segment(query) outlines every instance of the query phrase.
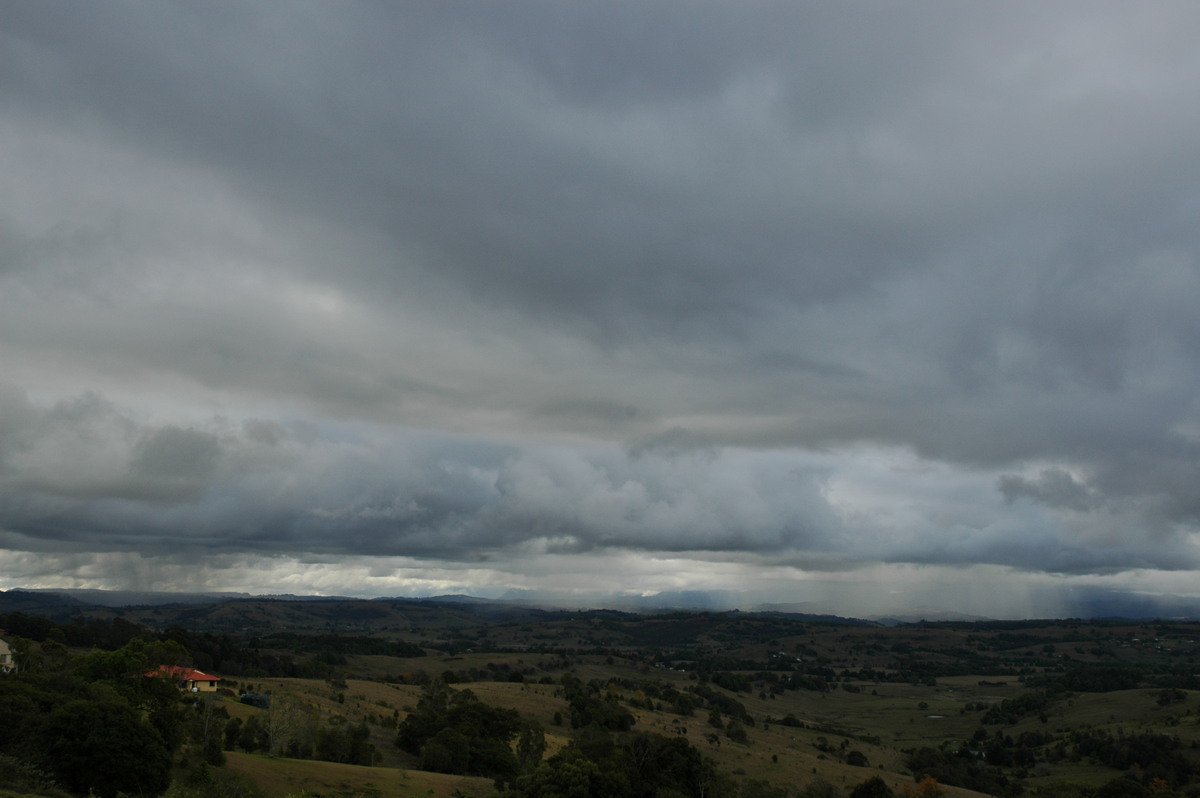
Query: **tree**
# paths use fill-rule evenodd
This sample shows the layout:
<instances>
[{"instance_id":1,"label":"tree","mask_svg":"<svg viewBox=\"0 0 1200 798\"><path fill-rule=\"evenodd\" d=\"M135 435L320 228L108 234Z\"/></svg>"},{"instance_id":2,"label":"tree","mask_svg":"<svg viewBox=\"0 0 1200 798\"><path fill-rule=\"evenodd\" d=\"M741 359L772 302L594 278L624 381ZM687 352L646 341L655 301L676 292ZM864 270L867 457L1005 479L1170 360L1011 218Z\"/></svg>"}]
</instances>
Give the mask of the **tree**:
<instances>
[{"instance_id":1,"label":"tree","mask_svg":"<svg viewBox=\"0 0 1200 798\"><path fill-rule=\"evenodd\" d=\"M858 750L852 750L847 753L845 762L849 765L859 767L869 767L869 762L865 754Z\"/></svg>"},{"instance_id":2,"label":"tree","mask_svg":"<svg viewBox=\"0 0 1200 798\"><path fill-rule=\"evenodd\" d=\"M158 795L169 787L171 756L159 733L139 718L137 712L129 705L115 701L72 701L54 710L48 718L43 745L50 767L63 785L74 792L82 794L93 793L101 798L113 798L119 793L134 795Z\"/></svg>"},{"instance_id":3,"label":"tree","mask_svg":"<svg viewBox=\"0 0 1200 798\"><path fill-rule=\"evenodd\" d=\"M222 748L223 734L228 717L228 713L212 695L202 696L195 705L192 721L191 735L193 740L200 744L205 759L209 764L220 766L225 760Z\"/></svg>"},{"instance_id":4,"label":"tree","mask_svg":"<svg viewBox=\"0 0 1200 798\"><path fill-rule=\"evenodd\" d=\"M915 796L915 798L939 798L945 794L936 779L932 776L928 776L917 784L915 788L907 784L903 785L903 791L906 796Z\"/></svg>"},{"instance_id":5,"label":"tree","mask_svg":"<svg viewBox=\"0 0 1200 798\"><path fill-rule=\"evenodd\" d=\"M540 723L536 721L527 721L522 727L517 740L517 758L519 766L521 772L530 772L540 764L547 746L544 731Z\"/></svg>"},{"instance_id":6,"label":"tree","mask_svg":"<svg viewBox=\"0 0 1200 798\"><path fill-rule=\"evenodd\" d=\"M239 747L248 752L265 751L269 749L269 739L267 731L257 714L251 716L242 724L238 734L237 743Z\"/></svg>"},{"instance_id":7,"label":"tree","mask_svg":"<svg viewBox=\"0 0 1200 798\"><path fill-rule=\"evenodd\" d=\"M241 719L235 717L229 719L224 726L224 735L223 746L225 750L234 750L238 743L242 725Z\"/></svg>"},{"instance_id":8,"label":"tree","mask_svg":"<svg viewBox=\"0 0 1200 798\"><path fill-rule=\"evenodd\" d=\"M894 798L894 792L891 790L880 776L874 776L856 786L850 793L850 798Z\"/></svg>"},{"instance_id":9,"label":"tree","mask_svg":"<svg viewBox=\"0 0 1200 798\"><path fill-rule=\"evenodd\" d=\"M517 758L509 744L525 726L516 710L493 707L479 701L470 690L452 691L443 683L435 682L427 687L418 707L399 724L395 744L401 749L418 756L431 768L456 768L445 772L490 776L502 780L512 778L519 770ZM526 754L532 757L532 749L526 748Z\"/></svg>"},{"instance_id":10,"label":"tree","mask_svg":"<svg viewBox=\"0 0 1200 798\"><path fill-rule=\"evenodd\" d=\"M580 755L576 751L542 764L531 773L518 778L510 791L513 798L611 798L612 793L607 792L608 781L597 764Z\"/></svg>"},{"instance_id":11,"label":"tree","mask_svg":"<svg viewBox=\"0 0 1200 798\"><path fill-rule=\"evenodd\" d=\"M462 774L467 773L471 762L471 741L463 733L451 728L444 728L430 739L421 749L421 769L443 773Z\"/></svg>"},{"instance_id":12,"label":"tree","mask_svg":"<svg viewBox=\"0 0 1200 798\"><path fill-rule=\"evenodd\" d=\"M270 708L266 711L266 730L268 741L267 749L273 754L278 755L290 749L306 748L311 750L316 724L315 716L311 709L292 697L276 695L272 697Z\"/></svg>"}]
</instances>

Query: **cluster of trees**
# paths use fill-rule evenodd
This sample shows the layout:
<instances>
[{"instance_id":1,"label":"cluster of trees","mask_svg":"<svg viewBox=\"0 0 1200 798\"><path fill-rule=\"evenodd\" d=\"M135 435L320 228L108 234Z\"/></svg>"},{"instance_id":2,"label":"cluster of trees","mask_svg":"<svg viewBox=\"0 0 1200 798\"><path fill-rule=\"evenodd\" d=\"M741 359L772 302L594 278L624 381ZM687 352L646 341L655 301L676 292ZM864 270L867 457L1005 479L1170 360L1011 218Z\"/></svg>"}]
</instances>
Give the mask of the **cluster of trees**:
<instances>
[{"instance_id":1,"label":"cluster of trees","mask_svg":"<svg viewBox=\"0 0 1200 798\"><path fill-rule=\"evenodd\" d=\"M939 782L966 788L997 796L1012 796L1022 793L1021 787L1006 776L1000 768L990 764L965 746L953 751L924 747L911 751L908 755L906 764L916 778L932 777Z\"/></svg>"},{"instance_id":2,"label":"cluster of trees","mask_svg":"<svg viewBox=\"0 0 1200 798\"><path fill-rule=\"evenodd\" d=\"M411 644L362 636L322 635L305 635L281 632L262 637L240 637L227 634L199 633L172 626L160 634L160 638L178 641L192 653L196 667L215 670L225 675L255 678L276 677L329 679L338 677L348 654L378 654L400 657L417 657L426 655L422 648ZM144 630L147 635L155 635L150 630Z\"/></svg>"},{"instance_id":3,"label":"cluster of trees","mask_svg":"<svg viewBox=\"0 0 1200 798\"><path fill-rule=\"evenodd\" d=\"M1026 677L1024 681L1030 687L1043 687L1055 692L1110 692L1137 688L1148 681L1164 681L1162 674L1155 675L1150 668L1100 665L1073 665L1059 672L1050 672ZM1168 676L1165 681L1171 681Z\"/></svg>"},{"instance_id":4,"label":"cluster of trees","mask_svg":"<svg viewBox=\"0 0 1200 798\"><path fill-rule=\"evenodd\" d=\"M320 760L367 766L377 764L380 758L379 752L370 741L370 731L365 721L351 725L337 715L323 723L317 712L307 705L288 696L274 696L265 712L249 716L245 722L238 718L227 719L223 728L222 738L225 749L267 753L291 758Z\"/></svg>"},{"instance_id":5,"label":"cluster of trees","mask_svg":"<svg viewBox=\"0 0 1200 798\"><path fill-rule=\"evenodd\" d=\"M146 637L147 629L121 618L114 618L109 621L79 617L66 624L59 624L48 618L28 615L20 612L0 614L0 628L18 637L39 642L49 640L73 647L95 647L110 650L124 646L136 637Z\"/></svg>"},{"instance_id":6,"label":"cluster of trees","mask_svg":"<svg viewBox=\"0 0 1200 798\"><path fill-rule=\"evenodd\" d=\"M323 654L339 658L343 661L346 654L360 654L379 655L403 658L425 657L426 653L420 646L402 641L359 635L339 635L331 634L309 635L286 632L278 632L261 639L260 643L264 642L271 647L297 651Z\"/></svg>"},{"instance_id":7,"label":"cluster of trees","mask_svg":"<svg viewBox=\"0 0 1200 798\"><path fill-rule=\"evenodd\" d=\"M1193 798L1197 794L1191 789L1184 791L1173 789L1161 780L1151 780L1148 787L1133 778L1123 776L1115 778L1100 786L1094 786L1072 781L1067 781L1040 786L1037 793L1040 798Z\"/></svg>"},{"instance_id":8,"label":"cluster of trees","mask_svg":"<svg viewBox=\"0 0 1200 798\"><path fill-rule=\"evenodd\" d=\"M691 690L681 690L661 680L650 679L615 678L606 684L595 679L588 688L598 693L607 684L612 684L634 693L627 701L630 706L651 710L666 710L685 716L692 716L697 709L703 707L703 699Z\"/></svg>"},{"instance_id":9,"label":"cluster of trees","mask_svg":"<svg viewBox=\"0 0 1200 798\"><path fill-rule=\"evenodd\" d=\"M545 749L544 733L539 724L522 718L515 710L493 707L482 702L469 690L456 691L440 680L425 685L417 707L398 725L395 743L398 748L419 757L421 769L437 772L491 777L501 784L511 780L523 769L532 768L540 760Z\"/></svg>"},{"instance_id":10,"label":"cluster of trees","mask_svg":"<svg viewBox=\"0 0 1200 798\"><path fill-rule=\"evenodd\" d=\"M237 749L366 765L376 764L379 758L365 723L350 725L338 717L323 723L312 708L283 696L276 699L269 710L251 716L246 722L231 718L213 695L181 693L170 678L148 676L161 665L184 665L193 661L190 652L173 639L146 641L137 636L113 651L96 649L73 656L62 642L62 627L32 627L46 633L39 645L15 636L9 638L20 668L0 679L0 784L42 794L56 786L72 793L108 798L118 795L158 795L170 785L172 758L186 742L205 765L223 765L224 750Z\"/></svg>"},{"instance_id":11,"label":"cluster of trees","mask_svg":"<svg viewBox=\"0 0 1200 798\"><path fill-rule=\"evenodd\" d=\"M719 682L715 679L710 684L703 681L681 690L660 680L618 677L605 681L594 679L585 684L575 676L567 674L560 681L572 710L572 728L579 728L593 722L606 727L619 730L622 724L632 724L632 716L622 710L623 716L617 716L612 707L597 704L602 700L612 705L617 702L609 687L618 687L634 693L625 702L636 708L670 711L685 716L693 716L697 710L706 709L711 713L715 711L750 726L755 722L742 703L733 697L710 686Z\"/></svg>"},{"instance_id":12,"label":"cluster of trees","mask_svg":"<svg viewBox=\"0 0 1200 798\"><path fill-rule=\"evenodd\" d=\"M683 737L668 737L644 731L613 732L593 725L578 730L570 743L553 756L517 777L504 793L505 798L793 798L837 798L845 793L822 779L815 779L797 792L795 788L771 785L761 780L745 780L740 785ZM852 798L892 798L894 792L876 775L856 787L851 793ZM941 792L918 792L920 798L933 798Z\"/></svg>"},{"instance_id":13,"label":"cluster of trees","mask_svg":"<svg viewBox=\"0 0 1200 798\"><path fill-rule=\"evenodd\" d=\"M1074 692L1109 692L1137 688L1144 677L1142 669L1123 667L1092 667L1078 667L1069 669L1062 674L1060 682L1062 689Z\"/></svg>"},{"instance_id":14,"label":"cluster of trees","mask_svg":"<svg viewBox=\"0 0 1200 798\"><path fill-rule=\"evenodd\" d=\"M586 684L572 674L566 674L560 679L569 708L571 727L575 729L594 726L612 731L626 731L633 727L634 716L620 704L615 693L607 690L597 679Z\"/></svg>"},{"instance_id":15,"label":"cluster of trees","mask_svg":"<svg viewBox=\"0 0 1200 798\"><path fill-rule=\"evenodd\" d=\"M982 719L982 723L992 725L1013 725L1017 723L1023 718L1038 713L1044 720L1048 710L1055 701L1065 697L1060 691L1034 691L1009 699L1005 699L999 703L988 708Z\"/></svg>"},{"instance_id":16,"label":"cluster of trees","mask_svg":"<svg viewBox=\"0 0 1200 798\"><path fill-rule=\"evenodd\" d=\"M749 779L740 786L682 736L668 737L632 729L633 719L617 702L614 694L597 681L585 683L569 673L560 680L571 713L572 741L549 759L543 760L546 747L543 729L534 721L521 717L515 710L487 706L469 690L455 690L438 679L425 685L419 703L397 727L396 746L416 757L422 770L492 777L503 790L505 798L782 798L794 796L796 791ZM816 781L800 792L801 798L832 798L842 792L824 782Z\"/></svg>"},{"instance_id":17,"label":"cluster of trees","mask_svg":"<svg viewBox=\"0 0 1200 798\"><path fill-rule=\"evenodd\" d=\"M160 631L152 630L118 617L108 620L77 618L66 624L59 624L49 619L17 612L0 615L0 627L15 637L42 643L50 642L73 648L119 649L135 639L158 642L174 642L190 654L189 663L202 670L213 670L229 676L311 678L327 679L338 676L338 668L344 666L347 654L376 654L408 658L425 656L424 650L410 643L363 636L309 635L281 632L262 637L240 637L227 634L199 633L176 626Z\"/></svg>"},{"instance_id":18,"label":"cluster of trees","mask_svg":"<svg viewBox=\"0 0 1200 798\"><path fill-rule=\"evenodd\" d=\"M1025 731L1014 737L998 732L991 734L981 727L970 742L953 749L924 747L908 753L907 766L915 776L931 775L941 782L1001 796L1019 794L1021 784L1010 777L1023 778L1038 761L1089 761L1127 773L1112 786L1132 790L1121 795L1142 794L1136 789L1139 785L1158 791L1189 789L1200 795L1200 788L1193 784L1196 767L1180 739L1171 735L1156 733L1113 733L1103 729L1065 732ZM1064 795L1077 796L1101 795L1095 789L1077 785Z\"/></svg>"},{"instance_id":19,"label":"cluster of trees","mask_svg":"<svg viewBox=\"0 0 1200 798\"><path fill-rule=\"evenodd\" d=\"M1102 764L1120 770L1128 770L1137 774L1137 780L1147 785L1157 780L1168 786L1176 787L1188 785L1197 767L1183 751L1183 745L1179 738L1165 734L1145 733L1132 733L1115 736L1105 730L1073 733L1076 754L1089 757Z\"/></svg>"},{"instance_id":20,"label":"cluster of trees","mask_svg":"<svg viewBox=\"0 0 1200 798\"><path fill-rule=\"evenodd\" d=\"M37 651L22 646L22 670L0 679L0 754L47 774L49 779L71 792L111 798L119 793L153 795L163 792L170 782L171 756L185 738L196 735L195 722L180 700L178 690L166 679L143 677L152 666L186 657L187 653L171 642L147 644L136 638L116 652L95 651L71 658L63 646L50 640Z\"/></svg>"},{"instance_id":21,"label":"cluster of trees","mask_svg":"<svg viewBox=\"0 0 1200 798\"><path fill-rule=\"evenodd\" d=\"M681 737L669 738L650 733L629 731L617 733L595 726L589 726L577 733L570 744L529 772L518 777L506 794L506 798L550 798L554 796L571 796L575 798L652 798L666 796L692 797L737 795L729 778L716 769L716 765Z\"/></svg>"}]
</instances>

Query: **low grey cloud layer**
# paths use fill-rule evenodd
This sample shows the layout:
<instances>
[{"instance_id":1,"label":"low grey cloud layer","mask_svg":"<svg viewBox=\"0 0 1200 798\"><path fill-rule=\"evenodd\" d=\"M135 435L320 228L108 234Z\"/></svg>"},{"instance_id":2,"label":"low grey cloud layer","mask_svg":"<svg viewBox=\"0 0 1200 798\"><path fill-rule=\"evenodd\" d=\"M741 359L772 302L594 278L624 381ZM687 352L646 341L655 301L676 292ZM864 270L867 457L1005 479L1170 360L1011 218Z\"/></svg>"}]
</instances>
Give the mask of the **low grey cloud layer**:
<instances>
[{"instance_id":1,"label":"low grey cloud layer","mask_svg":"<svg viewBox=\"0 0 1200 798\"><path fill-rule=\"evenodd\" d=\"M1200 294L1200 108L1190 97L1200 77L1200 11L1183 4L1013 3L987 7L935 2L838 5L675 3L186 4L18 2L7 7L0 34L0 470L0 583L349 592L710 590L868 610L925 579L948 589L904 600L954 602L974 590L1008 595L1003 613L1057 612L1054 586L1176 592L1200 566L1200 323L1193 309Z\"/></svg>"}]
</instances>

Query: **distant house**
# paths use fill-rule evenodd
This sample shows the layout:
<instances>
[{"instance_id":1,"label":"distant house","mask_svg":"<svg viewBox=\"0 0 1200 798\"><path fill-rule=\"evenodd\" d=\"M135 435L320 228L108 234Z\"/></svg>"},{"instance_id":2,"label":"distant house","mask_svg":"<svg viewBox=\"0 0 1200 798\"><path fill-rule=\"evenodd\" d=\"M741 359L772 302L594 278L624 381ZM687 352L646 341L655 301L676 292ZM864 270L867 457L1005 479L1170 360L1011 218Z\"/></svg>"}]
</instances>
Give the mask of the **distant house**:
<instances>
[{"instance_id":1,"label":"distant house","mask_svg":"<svg viewBox=\"0 0 1200 798\"><path fill-rule=\"evenodd\" d=\"M216 692L220 677L206 674L193 668L180 666L160 666L159 668L145 675L153 677L164 676L175 682L180 689L195 692Z\"/></svg>"},{"instance_id":2,"label":"distant house","mask_svg":"<svg viewBox=\"0 0 1200 798\"><path fill-rule=\"evenodd\" d=\"M4 638L4 631L0 629L0 673L8 673L16 670L16 666L10 646Z\"/></svg>"}]
</instances>

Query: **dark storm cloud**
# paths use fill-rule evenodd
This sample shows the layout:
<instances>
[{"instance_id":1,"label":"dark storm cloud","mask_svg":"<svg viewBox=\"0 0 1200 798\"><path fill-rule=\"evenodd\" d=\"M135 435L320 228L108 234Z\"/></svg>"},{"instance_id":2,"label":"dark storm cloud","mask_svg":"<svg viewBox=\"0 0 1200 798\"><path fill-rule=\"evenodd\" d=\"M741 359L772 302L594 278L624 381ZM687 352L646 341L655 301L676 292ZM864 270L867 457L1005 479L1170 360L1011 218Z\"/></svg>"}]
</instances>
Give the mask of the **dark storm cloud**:
<instances>
[{"instance_id":1,"label":"dark storm cloud","mask_svg":"<svg viewBox=\"0 0 1200 798\"><path fill-rule=\"evenodd\" d=\"M1073 475L1060 468L1051 468L1043 471L1036 480L1010 475L1001 478L999 488L1007 500L1014 501L1020 498L1027 498L1054 506L1064 507L1078 511L1086 511L1094 508L1096 504L1096 494Z\"/></svg>"},{"instance_id":2,"label":"dark storm cloud","mask_svg":"<svg viewBox=\"0 0 1200 798\"><path fill-rule=\"evenodd\" d=\"M214 435L190 429L168 426L156 430L135 445L130 463L131 475L157 489L164 498L199 498L203 493L207 481L213 473L220 453L220 444Z\"/></svg>"},{"instance_id":3,"label":"dark storm cloud","mask_svg":"<svg viewBox=\"0 0 1200 798\"><path fill-rule=\"evenodd\" d=\"M822 10L769 6L749 16L715 3L681 14L671 7L568 9L556 5L414 9L364 4L281 10L269 6L153 7L133 4L94 9L22 6L9 19L9 95L59 123L93 125L175 159L208 164L257 194L375 229L425 253L438 268L472 286L609 337L649 325L659 334L738 330L769 296L804 305L836 297L928 255L938 243L926 219L912 219L911 201L935 201L935 211L953 212L958 198L938 197L939 164L920 195L893 193L918 165L872 149L872 138L898 138L916 160L931 157L910 118L938 85L955 80L942 59L963 54L932 46L956 20L977 37L990 21L937 5L903 14L881 3L867 21ZM394 289L410 275L394 262L367 278ZM972 78L983 65L970 60L953 64Z\"/></svg>"},{"instance_id":4,"label":"dark storm cloud","mask_svg":"<svg viewBox=\"0 0 1200 798\"><path fill-rule=\"evenodd\" d=\"M628 454L612 448L492 445L475 440L365 428L322 429L255 420L239 425L213 418L200 430L143 423L94 395L39 408L10 391L0 416L24 419L23 432L0 441L5 456L0 488L6 546L49 553L134 551L171 558L191 553L278 555L300 552L337 556L404 556L468 562L483 557L504 563L535 554L582 554L618 550L687 556L695 552L769 555L824 571L872 561L965 565L980 563L1072 573L1102 573L1131 566L1170 569L1194 567L1197 559L1178 534L1130 533L1109 521L1114 509L1094 507L1094 494L1067 473L1047 469L1035 479L1005 476L1000 486L1011 503L1029 498L1076 514L1064 523L1040 513L1007 519L984 481L939 473L910 473L893 463L872 473L854 473L854 458L657 445Z\"/></svg>"},{"instance_id":5,"label":"dark storm cloud","mask_svg":"<svg viewBox=\"0 0 1200 798\"><path fill-rule=\"evenodd\" d=\"M580 452L556 448L500 447L436 436L321 433L256 420L236 428L215 419L203 430L140 423L94 395L40 409L11 393L2 409L4 418L25 418L25 433L0 441L7 455L0 490L5 532L49 545L81 545L109 551L136 544L141 551L230 547L243 551L278 552L294 551L471 558L485 551L504 552L532 544L570 552L612 547L651 550L773 550L806 542L824 546L817 531L831 522L819 496L820 474L789 469L789 460L629 459L618 451Z\"/></svg>"},{"instance_id":6,"label":"dark storm cloud","mask_svg":"<svg viewBox=\"0 0 1200 798\"><path fill-rule=\"evenodd\" d=\"M1199 184L1197 11L1188 5L885 3L818 6L790 3L435 3L16 3L6 6L0 45L0 358L14 390L0 397L0 529L36 546L142 547L425 556L458 560L531 551L764 552L822 569L867 562L977 564L1066 573L1195 566L1200 458ZM878 465L905 451L942 478Z\"/></svg>"}]
</instances>

